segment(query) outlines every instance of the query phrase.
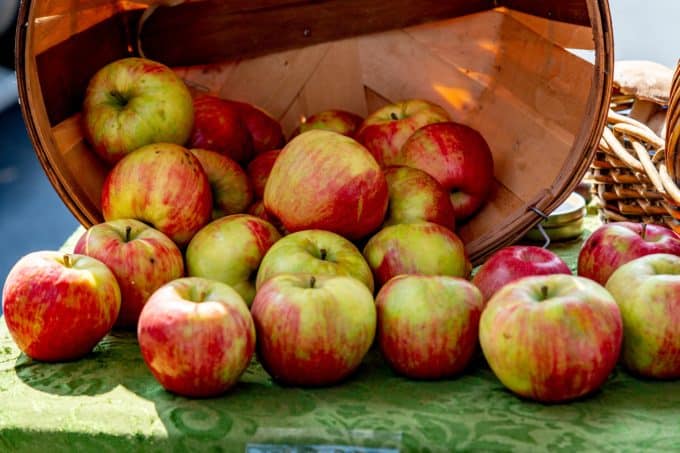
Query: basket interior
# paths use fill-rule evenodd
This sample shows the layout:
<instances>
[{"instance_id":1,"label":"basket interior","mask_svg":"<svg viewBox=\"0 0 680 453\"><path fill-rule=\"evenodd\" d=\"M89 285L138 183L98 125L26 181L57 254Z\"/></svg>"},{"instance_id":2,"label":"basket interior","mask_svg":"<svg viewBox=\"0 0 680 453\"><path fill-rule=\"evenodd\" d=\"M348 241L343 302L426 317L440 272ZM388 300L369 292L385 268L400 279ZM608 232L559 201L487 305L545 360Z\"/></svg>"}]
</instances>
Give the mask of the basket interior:
<instances>
[{"instance_id":1,"label":"basket interior","mask_svg":"<svg viewBox=\"0 0 680 453\"><path fill-rule=\"evenodd\" d=\"M428 2L409 7L410 2L360 2L253 2L261 7L243 12L228 1L218 6L221 22L212 23L204 8L220 2L191 2L174 7L148 8L145 3L92 0L88 2L32 2L24 57L26 113L38 156L59 194L81 223L87 225L101 221L99 202L102 183L108 169L88 147L80 130L79 113L86 82L98 68L117 58L140 54L169 64L194 90L211 92L223 97L254 103L280 120L286 133L291 133L302 117L330 108L345 109L364 116L389 102L418 97L441 104L456 120L478 129L489 143L494 158L495 180L491 198L482 210L458 231L475 263L499 246L515 239L540 219L528 209L534 205L545 211L553 210L586 171L590 143L606 113L599 110L609 92L596 43L596 27L582 23L590 18L585 7L566 21L551 20L505 8L491 8L488 2ZM324 31L323 27L348 16L347 5L336 11L330 7L336 4L364 4L392 13L377 23L366 16L358 25L339 25L337 30ZM298 16L280 16L276 24L268 14L265 3L299 10L300 3L311 9ZM595 65L573 54L566 46L595 50ZM223 27L229 13L239 20L257 21L230 31ZM230 37L243 42L218 47L220 43L229 43ZM184 23L197 23L173 34ZM270 29L279 25L280 37Z\"/></svg>"}]
</instances>

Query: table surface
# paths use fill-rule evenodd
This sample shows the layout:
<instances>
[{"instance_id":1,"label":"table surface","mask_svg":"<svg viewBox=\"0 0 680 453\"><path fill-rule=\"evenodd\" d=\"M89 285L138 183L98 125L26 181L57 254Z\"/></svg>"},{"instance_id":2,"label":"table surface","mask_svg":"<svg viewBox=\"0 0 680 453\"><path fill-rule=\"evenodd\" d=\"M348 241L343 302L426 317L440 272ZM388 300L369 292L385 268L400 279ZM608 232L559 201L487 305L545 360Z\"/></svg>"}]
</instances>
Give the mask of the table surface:
<instances>
[{"instance_id":1,"label":"table surface","mask_svg":"<svg viewBox=\"0 0 680 453\"><path fill-rule=\"evenodd\" d=\"M2 319L0 323L0 451L116 451L250 451L254 452L313 451L569 451L650 451L661 452L680 451L680 381L657 381L636 379L620 369L615 370L603 387L592 395L568 404L545 405L517 398L499 383L480 355L459 378L436 381L413 381L396 376L385 364L377 351L371 350L358 372L342 385L320 389L284 388L273 382L255 360L234 389L218 399L188 399L165 392L145 367L134 334L115 332L105 338L88 357L70 363L46 364L31 360L17 350ZM580 242L550 246L573 267Z\"/></svg>"}]
</instances>

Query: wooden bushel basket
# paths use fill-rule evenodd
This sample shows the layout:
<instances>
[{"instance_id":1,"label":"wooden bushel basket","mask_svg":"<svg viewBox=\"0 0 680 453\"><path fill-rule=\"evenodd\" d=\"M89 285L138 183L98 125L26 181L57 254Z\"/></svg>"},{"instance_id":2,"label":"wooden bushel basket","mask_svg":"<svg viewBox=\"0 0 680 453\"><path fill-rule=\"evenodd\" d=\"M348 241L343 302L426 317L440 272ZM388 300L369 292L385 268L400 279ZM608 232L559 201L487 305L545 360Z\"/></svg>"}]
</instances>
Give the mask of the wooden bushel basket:
<instances>
[{"instance_id":1,"label":"wooden bushel basket","mask_svg":"<svg viewBox=\"0 0 680 453\"><path fill-rule=\"evenodd\" d=\"M479 129L493 150L496 179L490 200L476 216L458 229L472 261L478 263L495 250L518 239L568 196L587 170L602 133L608 111L613 62L611 22L607 0L426 0L328 0L318 1L266 0L243 1L121 0L23 0L20 10L16 52L20 99L27 128L39 159L54 188L77 219L86 226L102 221L99 192L108 167L98 159L85 142L80 128L79 114L87 81L99 68L116 59L139 54L172 66L190 86L225 97L255 103L279 119L288 134L302 117L329 108L345 109L364 116L389 102L420 97L443 105L455 120ZM589 50L590 62L568 49Z\"/></svg>"}]
</instances>

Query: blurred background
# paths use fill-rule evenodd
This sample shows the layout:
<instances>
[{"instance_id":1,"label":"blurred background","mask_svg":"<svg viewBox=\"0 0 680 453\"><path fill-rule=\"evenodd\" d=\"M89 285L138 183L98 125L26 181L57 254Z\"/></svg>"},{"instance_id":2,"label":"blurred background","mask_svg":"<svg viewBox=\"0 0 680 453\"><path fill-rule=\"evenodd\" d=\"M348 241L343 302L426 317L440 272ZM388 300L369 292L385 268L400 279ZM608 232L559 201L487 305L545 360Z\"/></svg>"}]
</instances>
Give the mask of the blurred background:
<instances>
[{"instance_id":1,"label":"blurred background","mask_svg":"<svg viewBox=\"0 0 680 453\"><path fill-rule=\"evenodd\" d=\"M4 284L7 273L18 259L29 252L44 249L57 249L77 227L78 223L59 198L46 177L32 149L17 101L16 81L13 64L14 31L18 4L17 0L0 0L0 284ZM637 0L610 0L610 8L612 13L616 59L643 59L655 61L674 68L680 56L680 27L675 27L675 22L680 15L680 2L676 0L652 0L645 2Z\"/></svg>"}]
</instances>

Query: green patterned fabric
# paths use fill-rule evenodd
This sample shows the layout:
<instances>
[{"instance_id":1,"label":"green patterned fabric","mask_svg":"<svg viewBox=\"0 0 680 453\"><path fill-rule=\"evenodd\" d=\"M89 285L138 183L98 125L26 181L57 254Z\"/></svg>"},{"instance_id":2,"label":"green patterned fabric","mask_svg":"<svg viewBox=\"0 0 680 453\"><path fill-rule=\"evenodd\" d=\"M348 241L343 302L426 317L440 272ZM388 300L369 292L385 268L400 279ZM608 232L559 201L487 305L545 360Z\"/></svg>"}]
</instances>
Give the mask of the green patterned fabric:
<instances>
[{"instance_id":1,"label":"green patterned fabric","mask_svg":"<svg viewBox=\"0 0 680 453\"><path fill-rule=\"evenodd\" d=\"M291 452L295 451L374 452L411 451L492 451L601 452L680 451L680 381L656 381L636 379L618 368L599 392L570 404L544 405L520 399L507 392L479 356L460 378L432 382L412 381L397 376L385 365L377 351L372 350L357 373L342 385L319 389L284 388L274 383L255 360L236 387L221 398L196 400L175 396L163 390L146 368L133 334L115 333L105 338L90 355L79 361L57 364L36 363L19 352L10 337L3 319L0 323L0 451L52 452L205 451ZM551 246L574 267L580 242Z\"/></svg>"}]
</instances>

